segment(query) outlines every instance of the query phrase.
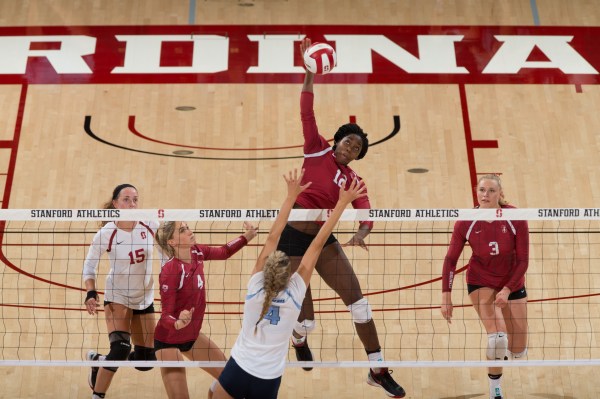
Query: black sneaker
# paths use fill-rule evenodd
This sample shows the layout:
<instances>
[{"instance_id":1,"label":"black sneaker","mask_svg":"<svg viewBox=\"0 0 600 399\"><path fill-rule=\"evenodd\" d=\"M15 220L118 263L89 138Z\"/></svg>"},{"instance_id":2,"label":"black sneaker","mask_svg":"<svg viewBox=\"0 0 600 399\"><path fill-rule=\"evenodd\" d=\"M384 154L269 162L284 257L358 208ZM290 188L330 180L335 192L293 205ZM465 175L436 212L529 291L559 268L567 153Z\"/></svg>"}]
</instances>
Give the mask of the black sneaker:
<instances>
[{"instance_id":1,"label":"black sneaker","mask_svg":"<svg viewBox=\"0 0 600 399\"><path fill-rule=\"evenodd\" d=\"M367 378L367 383L370 385L383 388L388 396L395 398L404 398L406 394L403 388L395 382L391 375L390 371L386 368L381 368L381 370L379 373L375 373L372 369L369 370L369 374Z\"/></svg>"},{"instance_id":2,"label":"black sneaker","mask_svg":"<svg viewBox=\"0 0 600 399\"><path fill-rule=\"evenodd\" d=\"M88 383L91 389L93 390L95 385L99 367L91 367L90 372L88 376ZM86 360L91 361L97 361L99 358L100 354L92 350L91 350L89 351L88 351L86 356Z\"/></svg>"},{"instance_id":3,"label":"black sneaker","mask_svg":"<svg viewBox=\"0 0 600 399\"><path fill-rule=\"evenodd\" d=\"M298 346L293 343L292 344L295 350L297 360L300 361L313 361L313 356L311 351L308 345L306 339L305 342L302 344ZM304 367L302 368L306 371L310 371L314 368L310 367Z\"/></svg>"}]
</instances>

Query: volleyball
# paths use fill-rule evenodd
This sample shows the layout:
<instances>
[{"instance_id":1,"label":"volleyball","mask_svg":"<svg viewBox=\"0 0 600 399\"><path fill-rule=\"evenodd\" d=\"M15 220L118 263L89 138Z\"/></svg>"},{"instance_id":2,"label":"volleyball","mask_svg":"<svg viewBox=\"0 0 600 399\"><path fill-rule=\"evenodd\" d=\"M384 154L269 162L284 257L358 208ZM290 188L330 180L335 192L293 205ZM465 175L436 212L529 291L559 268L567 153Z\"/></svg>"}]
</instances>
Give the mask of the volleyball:
<instances>
[{"instance_id":1,"label":"volleyball","mask_svg":"<svg viewBox=\"0 0 600 399\"><path fill-rule=\"evenodd\" d=\"M333 70L337 63L337 57L334 48L325 43L314 43L304 52L303 57L306 69L311 72L317 74L327 74Z\"/></svg>"}]
</instances>

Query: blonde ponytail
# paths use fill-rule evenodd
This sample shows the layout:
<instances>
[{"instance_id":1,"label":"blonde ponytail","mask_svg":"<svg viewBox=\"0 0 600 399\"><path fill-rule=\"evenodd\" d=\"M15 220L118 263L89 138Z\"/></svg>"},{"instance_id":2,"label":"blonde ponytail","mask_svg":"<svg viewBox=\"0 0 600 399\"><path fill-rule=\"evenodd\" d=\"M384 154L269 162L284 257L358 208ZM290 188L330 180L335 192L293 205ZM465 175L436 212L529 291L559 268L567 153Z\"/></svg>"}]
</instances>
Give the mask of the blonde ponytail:
<instances>
[{"instance_id":1,"label":"blonde ponytail","mask_svg":"<svg viewBox=\"0 0 600 399\"><path fill-rule=\"evenodd\" d=\"M265 296L260 316L255 325L254 334L256 334L258 325L263 318L267 313L273 299L287 286L291 273L290 259L286 254L281 251L275 251L268 256L263 269L264 277L264 283L263 287L265 292Z\"/></svg>"}]
</instances>

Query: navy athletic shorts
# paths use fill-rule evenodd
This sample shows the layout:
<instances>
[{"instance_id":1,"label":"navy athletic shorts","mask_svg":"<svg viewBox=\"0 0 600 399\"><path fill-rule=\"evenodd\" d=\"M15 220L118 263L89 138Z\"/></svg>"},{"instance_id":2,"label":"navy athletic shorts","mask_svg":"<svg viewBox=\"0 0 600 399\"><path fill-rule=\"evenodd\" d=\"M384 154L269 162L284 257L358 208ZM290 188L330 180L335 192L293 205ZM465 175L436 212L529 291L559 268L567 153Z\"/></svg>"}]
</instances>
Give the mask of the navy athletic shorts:
<instances>
[{"instance_id":1,"label":"navy athletic shorts","mask_svg":"<svg viewBox=\"0 0 600 399\"><path fill-rule=\"evenodd\" d=\"M315 236L302 232L292 227L287 223L280 237L277 250L284 252L287 256L303 256L313 240ZM332 233L328 238L324 246L325 247L338 241Z\"/></svg>"},{"instance_id":2,"label":"navy athletic shorts","mask_svg":"<svg viewBox=\"0 0 600 399\"><path fill-rule=\"evenodd\" d=\"M281 376L274 379L262 379L249 374L240 367L233 358L230 358L218 379L220 384L229 395L236 399L276 399L281 382Z\"/></svg>"}]
</instances>

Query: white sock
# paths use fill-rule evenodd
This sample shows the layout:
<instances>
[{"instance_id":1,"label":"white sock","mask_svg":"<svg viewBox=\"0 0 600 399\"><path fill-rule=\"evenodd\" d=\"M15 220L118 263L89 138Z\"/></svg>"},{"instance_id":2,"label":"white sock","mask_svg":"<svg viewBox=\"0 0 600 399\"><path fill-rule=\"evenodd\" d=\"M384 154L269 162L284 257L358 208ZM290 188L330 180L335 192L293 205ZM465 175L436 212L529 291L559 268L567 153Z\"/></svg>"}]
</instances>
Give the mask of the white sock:
<instances>
[{"instance_id":1,"label":"white sock","mask_svg":"<svg viewBox=\"0 0 600 399\"><path fill-rule=\"evenodd\" d=\"M214 393L216 389L217 384L217 380L213 380L213 381L209 389L210 389L210 391Z\"/></svg>"},{"instance_id":2,"label":"white sock","mask_svg":"<svg viewBox=\"0 0 600 399\"><path fill-rule=\"evenodd\" d=\"M368 360L371 362L381 362L384 360L383 355L381 351L376 351L378 352L369 353L368 356ZM381 370L381 368L379 368L373 367L372 369L375 373L379 373Z\"/></svg>"},{"instance_id":3,"label":"white sock","mask_svg":"<svg viewBox=\"0 0 600 399\"><path fill-rule=\"evenodd\" d=\"M492 387L500 386L500 384L502 376L500 374L500 377L496 379L493 379L488 376L488 378L490 386L490 387L494 386Z\"/></svg>"},{"instance_id":4,"label":"white sock","mask_svg":"<svg viewBox=\"0 0 600 399\"><path fill-rule=\"evenodd\" d=\"M501 380L502 377L501 377L497 379L488 378L489 382L489 385L490 397L493 398L497 396L502 396L500 384Z\"/></svg>"},{"instance_id":5,"label":"white sock","mask_svg":"<svg viewBox=\"0 0 600 399\"><path fill-rule=\"evenodd\" d=\"M298 338L296 338L293 334L291 339L294 346L299 346L303 345L306 340L306 336L305 336Z\"/></svg>"}]
</instances>

